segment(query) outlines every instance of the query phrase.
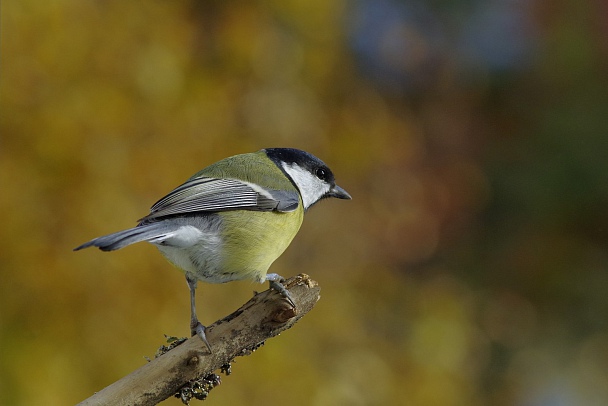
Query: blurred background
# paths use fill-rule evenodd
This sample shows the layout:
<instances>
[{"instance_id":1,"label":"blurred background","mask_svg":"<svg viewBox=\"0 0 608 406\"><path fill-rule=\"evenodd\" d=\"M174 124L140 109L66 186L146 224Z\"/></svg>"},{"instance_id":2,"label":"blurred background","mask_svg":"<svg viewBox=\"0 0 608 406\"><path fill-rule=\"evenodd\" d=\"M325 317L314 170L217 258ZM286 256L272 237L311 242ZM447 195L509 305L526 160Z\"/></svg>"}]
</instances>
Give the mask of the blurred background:
<instances>
[{"instance_id":1,"label":"blurred background","mask_svg":"<svg viewBox=\"0 0 608 406\"><path fill-rule=\"evenodd\" d=\"M2 45L0 141L0 245L0 403L4 405L72 405L142 365L164 341L163 334L188 336L189 309L186 282L151 245L142 244L109 254L94 250L72 253L72 248L94 237L130 227L161 197L201 168L224 157L267 147L297 147L313 153L329 164L353 201L327 201L311 210L291 247L270 269L285 276L306 272L321 284L322 296L316 308L293 328L248 357L236 359L230 376L210 394L210 404L373 405L606 405L608 393L608 4L601 0L486 0L128 1L22 0L2 3ZM226 285L201 285L198 294L199 315L205 324L231 313L263 286L237 281Z\"/></svg>"}]
</instances>

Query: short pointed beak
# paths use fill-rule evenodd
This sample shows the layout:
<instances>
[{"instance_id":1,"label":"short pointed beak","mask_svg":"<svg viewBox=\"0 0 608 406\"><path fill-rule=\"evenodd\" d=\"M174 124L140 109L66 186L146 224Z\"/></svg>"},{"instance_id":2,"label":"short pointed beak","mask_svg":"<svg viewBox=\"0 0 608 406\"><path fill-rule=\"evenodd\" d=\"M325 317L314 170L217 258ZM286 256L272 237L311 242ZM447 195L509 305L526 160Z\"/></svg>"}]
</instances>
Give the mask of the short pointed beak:
<instances>
[{"instance_id":1,"label":"short pointed beak","mask_svg":"<svg viewBox=\"0 0 608 406\"><path fill-rule=\"evenodd\" d=\"M352 199L351 195L342 188L337 185L334 185L327 196L342 199L346 199L350 200Z\"/></svg>"}]
</instances>

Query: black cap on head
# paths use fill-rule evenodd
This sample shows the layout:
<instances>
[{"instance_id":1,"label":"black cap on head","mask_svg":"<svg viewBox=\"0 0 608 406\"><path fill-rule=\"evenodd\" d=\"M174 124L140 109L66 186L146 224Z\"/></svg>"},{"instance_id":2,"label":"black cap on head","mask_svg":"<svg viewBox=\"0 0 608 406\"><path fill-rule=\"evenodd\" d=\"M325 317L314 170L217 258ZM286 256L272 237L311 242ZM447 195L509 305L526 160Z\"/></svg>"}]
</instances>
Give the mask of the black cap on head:
<instances>
[{"instance_id":1,"label":"black cap on head","mask_svg":"<svg viewBox=\"0 0 608 406\"><path fill-rule=\"evenodd\" d=\"M296 164L301 167L308 170L326 182L333 184L335 179L333 173L322 160L305 151L293 148L268 148L264 150L269 158L282 169L281 161L288 164Z\"/></svg>"}]
</instances>

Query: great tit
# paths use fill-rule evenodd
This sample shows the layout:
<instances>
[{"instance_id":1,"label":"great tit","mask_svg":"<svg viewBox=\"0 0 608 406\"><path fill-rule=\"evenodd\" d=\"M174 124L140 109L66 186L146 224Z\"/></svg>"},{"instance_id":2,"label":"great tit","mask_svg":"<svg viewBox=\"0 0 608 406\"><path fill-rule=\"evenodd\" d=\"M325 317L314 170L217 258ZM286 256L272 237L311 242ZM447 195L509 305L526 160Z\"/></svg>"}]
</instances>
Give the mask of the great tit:
<instances>
[{"instance_id":1,"label":"great tit","mask_svg":"<svg viewBox=\"0 0 608 406\"><path fill-rule=\"evenodd\" d=\"M191 333L200 337L211 353L211 348L205 336L205 328L198 320L195 307L195 292L198 281L217 283L248 279L261 283L266 281L296 307L282 283L285 279L275 273L267 273L270 266L286 249L300 228L304 213L317 202L325 198L351 199L350 195L336 184L332 171L318 158L304 151L290 148L268 148L256 152L237 155L223 159L198 172L152 206L149 214L138 221L136 227L97 238L81 245L73 250L95 246L104 251L113 251L141 241L146 241L155 245L165 257L185 274L190 293L191 317Z\"/></svg>"}]
</instances>

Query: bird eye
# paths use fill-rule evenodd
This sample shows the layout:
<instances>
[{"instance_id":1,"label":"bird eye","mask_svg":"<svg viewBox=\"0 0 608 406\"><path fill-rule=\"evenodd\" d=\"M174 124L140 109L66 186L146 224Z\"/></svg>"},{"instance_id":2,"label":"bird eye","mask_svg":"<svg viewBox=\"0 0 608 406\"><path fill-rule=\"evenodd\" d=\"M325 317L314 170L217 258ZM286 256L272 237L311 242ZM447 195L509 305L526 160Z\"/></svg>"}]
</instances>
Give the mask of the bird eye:
<instances>
[{"instance_id":1,"label":"bird eye","mask_svg":"<svg viewBox=\"0 0 608 406\"><path fill-rule=\"evenodd\" d=\"M317 168L315 173L318 178L322 180L326 181L328 176L328 171L323 168Z\"/></svg>"}]
</instances>

